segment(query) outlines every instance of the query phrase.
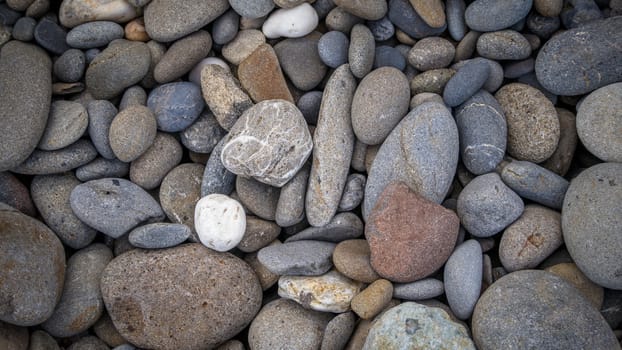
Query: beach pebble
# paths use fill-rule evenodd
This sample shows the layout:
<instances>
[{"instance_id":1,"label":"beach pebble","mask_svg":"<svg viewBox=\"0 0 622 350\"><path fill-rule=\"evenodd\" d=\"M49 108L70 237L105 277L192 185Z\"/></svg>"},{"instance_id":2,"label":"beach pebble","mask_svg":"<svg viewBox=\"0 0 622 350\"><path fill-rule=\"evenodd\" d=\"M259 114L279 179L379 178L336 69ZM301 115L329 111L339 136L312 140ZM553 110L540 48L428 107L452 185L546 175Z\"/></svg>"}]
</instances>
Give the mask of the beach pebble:
<instances>
[{"instance_id":1,"label":"beach pebble","mask_svg":"<svg viewBox=\"0 0 622 350\"><path fill-rule=\"evenodd\" d=\"M133 161L142 155L153 143L157 134L157 122L154 114L147 106L130 106L116 115L111 124L109 134L110 146L117 158L122 161L127 162Z\"/></svg>"},{"instance_id":2,"label":"beach pebble","mask_svg":"<svg viewBox=\"0 0 622 350\"><path fill-rule=\"evenodd\" d=\"M262 248L258 253L258 259L263 265L275 274L282 275L319 276L329 271L333 265L331 259L335 247L335 243L307 240L303 240Z\"/></svg>"},{"instance_id":3,"label":"beach pebble","mask_svg":"<svg viewBox=\"0 0 622 350\"><path fill-rule=\"evenodd\" d=\"M479 298L483 271L483 263L482 250L480 244L474 240L468 240L457 247L447 261L444 270L444 287L448 303L455 316L460 319L464 320L470 317Z\"/></svg>"},{"instance_id":4,"label":"beach pebble","mask_svg":"<svg viewBox=\"0 0 622 350\"><path fill-rule=\"evenodd\" d=\"M440 69L436 69L427 71L416 75L410 82L411 94L416 95L424 92L428 92L442 95L445 87L449 80L457 72L453 69L444 68Z\"/></svg>"},{"instance_id":5,"label":"beach pebble","mask_svg":"<svg viewBox=\"0 0 622 350\"><path fill-rule=\"evenodd\" d=\"M132 20L125 25L124 32L126 40L147 42L151 40L145 29L144 18L140 17Z\"/></svg>"},{"instance_id":6,"label":"beach pebble","mask_svg":"<svg viewBox=\"0 0 622 350\"><path fill-rule=\"evenodd\" d=\"M61 149L74 143L83 135L87 128L89 120L87 110L79 103L68 101L61 100L54 101L51 105L46 128L38 144L38 149L50 151Z\"/></svg>"},{"instance_id":7,"label":"beach pebble","mask_svg":"<svg viewBox=\"0 0 622 350\"><path fill-rule=\"evenodd\" d=\"M278 295L283 298L294 300L306 308L317 311L339 313L348 311L352 300L362 290L362 283L350 279L333 270L319 276L280 276L278 283Z\"/></svg>"},{"instance_id":8,"label":"beach pebble","mask_svg":"<svg viewBox=\"0 0 622 350\"><path fill-rule=\"evenodd\" d=\"M234 11L243 17L251 18L253 19L263 17L269 14L275 6L275 3L271 0L229 0L229 3Z\"/></svg>"},{"instance_id":9,"label":"beach pebble","mask_svg":"<svg viewBox=\"0 0 622 350\"><path fill-rule=\"evenodd\" d=\"M218 123L213 114L205 110L195 121L195 122L180 133L180 138L183 145L191 151L201 153L211 153L221 139L225 136L226 132Z\"/></svg>"},{"instance_id":10,"label":"beach pebble","mask_svg":"<svg viewBox=\"0 0 622 350\"><path fill-rule=\"evenodd\" d=\"M372 267L370 261L370 256L371 254L368 242L363 239L352 239L341 242L336 246L332 257L336 270L349 278L366 283L371 283L380 278L380 277Z\"/></svg>"},{"instance_id":11,"label":"beach pebble","mask_svg":"<svg viewBox=\"0 0 622 350\"><path fill-rule=\"evenodd\" d=\"M118 111L114 104L106 100L94 100L87 103L88 123L88 133L93 144L99 154L106 159L115 159L116 157L110 145L109 134L110 127L113 120L118 113Z\"/></svg>"},{"instance_id":12,"label":"beach pebble","mask_svg":"<svg viewBox=\"0 0 622 350\"><path fill-rule=\"evenodd\" d=\"M12 35L14 39L26 42L33 40L34 36L34 30L37 22L34 18L28 17L20 17L15 23L13 27Z\"/></svg>"},{"instance_id":13,"label":"beach pebble","mask_svg":"<svg viewBox=\"0 0 622 350\"><path fill-rule=\"evenodd\" d=\"M287 238L285 242L290 242L302 240L317 240L337 243L344 240L356 238L362 235L364 231L364 225L360 218L355 214L351 212L337 213L326 225L318 227L309 227Z\"/></svg>"},{"instance_id":14,"label":"beach pebble","mask_svg":"<svg viewBox=\"0 0 622 350\"><path fill-rule=\"evenodd\" d=\"M384 41L390 39L395 33L395 28L393 24L389 19L389 18L385 16L378 20L367 21L366 24L372 33L376 41Z\"/></svg>"},{"instance_id":15,"label":"beach pebble","mask_svg":"<svg viewBox=\"0 0 622 350\"><path fill-rule=\"evenodd\" d=\"M86 337L79 338L68 347L67 346L67 350L80 350L84 349L103 350L109 350L105 343L100 339L94 336L84 336Z\"/></svg>"},{"instance_id":16,"label":"beach pebble","mask_svg":"<svg viewBox=\"0 0 622 350\"><path fill-rule=\"evenodd\" d=\"M334 7L327 15L325 21L327 28L332 31L339 31L348 34L355 24L362 24L364 20L346 11L340 7Z\"/></svg>"},{"instance_id":17,"label":"beach pebble","mask_svg":"<svg viewBox=\"0 0 622 350\"><path fill-rule=\"evenodd\" d=\"M281 227L271 221L263 220L259 218L251 216L246 216L246 225L242 240L238 243L237 248L246 253L251 253L257 251L262 248L269 245L272 242L278 237L281 231Z\"/></svg>"},{"instance_id":18,"label":"beach pebble","mask_svg":"<svg viewBox=\"0 0 622 350\"><path fill-rule=\"evenodd\" d=\"M562 22L566 28L570 29L579 27L592 21L602 19L603 15L597 3L593 0L574 0L570 1L567 1L560 15Z\"/></svg>"},{"instance_id":19,"label":"beach pebble","mask_svg":"<svg viewBox=\"0 0 622 350\"><path fill-rule=\"evenodd\" d=\"M108 45L112 41L116 39L120 39L124 37L124 30L122 26L114 22L108 21L95 21L82 24L75 27L68 32L66 40L68 45L74 48L81 49L87 49L101 47Z\"/></svg>"},{"instance_id":20,"label":"beach pebble","mask_svg":"<svg viewBox=\"0 0 622 350\"><path fill-rule=\"evenodd\" d=\"M176 166L182 161L183 150L180 144L172 135L164 133L157 133L152 145L140 156L131 162L129 173L129 177L131 181L147 190L152 190L159 186L166 175Z\"/></svg>"},{"instance_id":21,"label":"beach pebble","mask_svg":"<svg viewBox=\"0 0 622 350\"><path fill-rule=\"evenodd\" d=\"M425 278L414 282L402 284L394 284L393 297L395 298L415 301L429 299L437 297L444 293L444 285L442 281L434 278Z\"/></svg>"},{"instance_id":22,"label":"beach pebble","mask_svg":"<svg viewBox=\"0 0 622 350\"><path fill-rule=\"evenodd\" d=\"M166 223L154 223L138 227L132 230L129 234L129 242L135 247L147 249L157 249L173 247L182 243L191 236L191 229L187 226L182 224Z\"/></svg>"},{"instance_id":23,"label":"beach pebble","mask_svg":"<svg viewBox=\"0 0 622 350\"><path fill-rule=\"evenodd\" d=\"M319 20L317 14L311 5L305 2L295 7L287 9L279 9L271 13L267 19L263 24L262 29L263 34L268 38L272 39L281 37L294 38L302 37L308 34L316 28Z\"/></svg>"},{"instance_id":24,"label":"beach pebble","mask_svg":"<svg viewBox=\"0 0 622 350\"><path fill-rule=\"evenodd\" d=\"M188 76L188 80L193 83L199 86L201 85L201 73L204 67L211 64L215 64L221 66L226 70L230 71L230 68L227 62L217 57L207 57L198 62L190 72Z\"/></svg>"},{"instance_id":25,"label":"beach pebble","mask_svg":"<svg viewBox=\"0 0 622 350\"><path fill-rule=\"evenodd\" d=\"M560 140L556 150L551 157L542 163L540 165L562 176L564 176L568 171L572 162L578 141L576 126L576 119L574 114L566 109L556 108L560 124Z\"/></svg>"},{"instance_id":26,"label":"beach pebble","mask_svg":"<svg viewBox=\"0 0 622 350\"><path fill-rule=\"evenodd\" d=\"M189 35L177 41L171 45L155 66L154 71L154 79L161 84L171 82L181 77L187 73L204 58L208 55L212 46L212 39L210 33L205 31L201 30Z\"/></svg>"},{"instance_id":27,"label":"beach pebble","mask_svg":"<svg viewBox=\"0 0 622 350\"><path fill-rule=\"evenodd\" d=\"M262 287L263 291L265 291L270 288L278 282L279 275L273 273L269 270L258 260L257 256L257 252L253 252L245 255L244 259L254 271ZM278 245L282 242L275 240L269 245Z\"/></svg>"},{"instance_id":28,"label":"beach pebble","mask_svg":"<svg viewBox=\"0 0 622 350\"><path fill-rule=\"evenodd\" d=\"M335 350L344 349L354 329L356 321L355 315L351 312L347 312L336 315L326 326L320 349L323 350Z\"/></svg>"},{"instance_id":29,"label":"beach pebble","mask_svg":"<svg viewBox=\"0 0 622 350\"><path fill-rule=\"evenodd\" d=\"M430 27L415 10L409 0L390 0L389 2L388 17L395 26L414 39L422 39L426 37L438 36L445 31L446 25L439 27ZM426 18L431 19L428 15ZM437 17L437 21L441 19Z\"/></svg>"},{"instance_id":30,"label":"beach pebble","mask_svg":"<svg viewBox=\"0 0 622 350\"><path fill-rule=\"evenodd\" d=\"M341 200L338 207L339 211L349 211L354 209L359 206L363 199L366 180L365 176L361 174L350 174L347 179Z\"/></svg>"},{"instance_id":31,"label":"beach pebble","mask_svg":"<svg viewBox=\"0 0 622 350\"><path fill-rule=\"evenodd\" d=\"M294 101L286 81L274 48L268 44L261 44L258 48L249 55L246 59L242 61L238 67L238 78L242 86L248 93L252 100L257 103L265 100L280 99L293 103Z\"/></svg>"},{"instance_id":32,"label":"beach pebble","mask_svg":"<svg viewBox=\"0 0 622 350\"><path fill-rule=\"evenodd\" d=\"M7 323L0 321L0 346L6 349L19 350L25 350L33 348L29 347L29 343L30 339L29 335L28 328L24 327L20 327Z\"/></svg>"},{"instance_id":33,"label":"beach pebble","mask_svg":"<svg viewBox=\"0 0 622 350\"><path fill-rule=\"evenodd\" d=\"M63 0L59 10L59 19L62 25L69 28L72 28L83 23L95 21L101 21L105 20L122 23L132 19L137 16L137 11L130 3L124 0L99 0L86 2L81 0Z\"/></svg>"},{"instance_id":34,"label":"beach pebble","mask_svg":"<svg viewBox=\"0 0 622 350\"><path fill-rule=\"evenodd\" d=\"M534 8L537 12L543 16L554 17L559 16L562 10L564 1L562 0L534 0L533 3Z\"/></svg>"},{"instance_id":35,"label":"beach pebble","mask_svg":"<svg viewBox=\"0 0 622 350\"><path fill-rule=\"evenodd\" d=\"M510 162L502 162L497 169L504 183L522 197L544 205L554 209L561 209L564 198L569 185L567 180L551 171L533 163L525 161L514 161Z\"/></svg>"},{"instance_id":36,"label":"beach pebble","mask_svg":"<svg viewBox=\"0 0 622 350\"><path fill-rule=\"evenodd\" d=\"M228 43L235 38L238 32L240 16L233 10L229 10L215 20L212 26L212 38L215 44L219 45L223 45Z\"/></svg>"},{"instance_id":37,"label":"beach pebble","mask_svg":"<svg viewBox=\"0 0 622 350\"><path fill-rule=\"evenodd\" d=\"M286 39L279 42L274 48L276 54L283 72L290 80L295 87L304 91L308 91L320 84L326 74L327 68L322 61L318 52L318 46L319 34L315 37L311 35L306 37Z\"/></svg>"},{"instance_id":38,"label":"beach pebble","mask_svg":"<svg viewBox=\"0 0 622 350\"><path fill-rule=\"evenodd\" d=\"M223 129L230 130L243 112L253 105L253 103L248 95L242 89L239 82L228 69L215 65L206 65L201 73L201 90L205 102L216 118Z\"/></svg>"},{"instance_id":39,"label":"beach pebble","mask_svg":"<svg viewBox=\"0 0 622 350\"><path fill-rule=\"evenodd\" d=\"M295 225L303 220L305 216L305 197L310 169L310 166L307 164L287 183L282 187L279 195L275 213L275 220L278 225L284 227Z\"/></svg>"},{"instance_id":40,"label":"beach pebble","mask_svg":"<svg viewBox=\"0 0 622 350\"><path fill-rule=\"evenodd\" d=\"M445 27L446 25L445 8L444 10L443 2L439 0L427 0L423 1L410 1L413 7L416 12L423 20L426 24L434 28L438 28Z\"/></svg>"},{"instance_id":41,"label":"beach pebble","mask_svg":"<svg viewBox=\"0 0 622 350\"><path fill-rule=\"evenodd\" d=\"M426 71L434 69L444 68L450 65L454 58L455 52L455 48L448 40L438 37L430 37L419 40L408 53L408 62L418 70L421 71Z\"/></svg>"},{"instance_id":42,"label":"beach pebble","mask_svg":"<svg viewBox=\"0 0 622 350\"><path fill-rule=\"evenodd\" d=\"M446 12L447 29L452 39L457 41L461 41L465 36L468 30L465 19L464 14L466 9L466 5L464 0L448 0L445 2Z\"/></svg>"},{"instance_id":43,"label":"beach pebble","mask_svg":"<svg viewBox=\"0 0 622 350\"><path fill-rule=\"evenodd\" d=\"M577 288L581 293L585 297L589 300L596 309L600 310L603 305L604 295L604 288L589 280L579 269L574 263L561 263L546 268L545 270L558 276L565 280Z\"/></svg>"},{"instance_id":44,"label":"beach pebble","mask_svg":"<svg viewBox=\"0 0 622 350\"><path fill-rule=\"evenodd\" d=\"M490 32L481 34L477 41L477 53L483 57L494 60L520 60L528 58L532 51L529 41L521 34L513 30L504 30L502 31Z\"/></svg>"},{"instance_id":45,"label":"beach pebble","mask_svg":"<svg viewBox=\"0 0 622 350\"><path fill-rule=\"evenodd\" d=\"M323 63L332 68L336 68L348 61L348 50L350 42L347 36L343 33L339 31L330 31L324 34L323 34L318 42L318 53Z\"/></svg>"},{"instance_id":46,"label":"beach pebble","mask_svg":"<svg viewBox=\"0 0 622 350\"><path fill-rule=\"evenodd\" d=\"M148 97L147 104L155 116L158 129L167 132L176 132L184 130L192 124L198 117L205 105L200 88L195 84L188 82L179 82L173 83L163 84L152 90Z\"/></svg>"},{"instance_id":47,"label":"beach pebble","mask_svg":"<svg viewBox=\"0 0 622 350\"><path fill-rule=\"evenodd\" d=\"M371 71L375 57L375 43L373 35L369 29L362 24L355 24L350 33L350 43L348 51L348 62L353 75L358 78L361 79Z\"/></svg>"},{"instance_id":48,"label":"beach pebble","mask_svg":"<svg viewBox=\"0 0 622 350\"><path fill-rule=\"evenodd\" d=\"M490 66L486 61L473 59L463 65L462 65L452 77L448 81L443 92L443 101L450 107L456 107L468 100L471 97L482 88L488 79L490 71Z\"/></svg>"},{"instance_id":49,"label":"beach pebble","mask_svg":"<svg viewBox=\"0 0 622 350\"><path fill-rule=\"evenodd\" d=\"M31 194L28 188L15 176L7 171L5 172L0 172L0 202L12 207L27 215L34 217L36 216L36 210L31 198Z\"/></svg>"},{"instance_id":50,"label":"beach pebble","mask_svg":"<svg viewBox=\"0 0 622 350\"><path fill-rule=\"evenodd\" d=\"M62 149L51 151L47 151L35 150L25 161L15 168L10 170L15 173L30 175L43 175L61 173L72 170L88 163L97 157L97 152L89 140L81 139Z\"/></svg>"},{"instance_id":51,"label":"beach pebble","mask_svg":"<svg viewBox=\"0 0 622 350\"><path fill-rule=\"evenodd\" d=\"M86 65L86 59L84 54L81 50L75 49L69 49L63 53L54 63L53 71L55 76L64 82L71 83L78 82L83 76Z\"/></svg>"},{"instance_id":52,"label":"beach pebble","mask_svg":"<svg viewBox=\"0 0 622 350\"><path fill-rule=\"evenodd\" d=\"M245 30L240 30L232 41L223 46L222 51L223 57L232 64L238 65L245 59L260 45L266 42L266 38L261 31L254 29L249 29Z\"/></svg>"},{"instance_id":53,"label":"beach pebble","mask_svg":"<svg viewBox=\"0 0 622 350\"><path fill-rule=\"evenodd\" d=\"M237 176L235 183L236 193L244 207L252 213L263 219L273 221L275 220L276 213L278 202L280 195L280 189L260 182L250 178L245 178L241 176Z\"/></svg>"},{"instance_id":54,"label":"beach pebble","mask_svg":"<svg viewBox=\"0 0 622 350\"><path fill-rule=\"evenodd\" d=\"M492 32L510 27L518 22L522 19L527 16L532 6L533 0L515 0L500 2L492 0L476 0L467 7L464 15L467 26L471 29L482 32Z\"/></svg>"},{"instance_id":55,"label":"beach pebble","mask_svg":"<svg viewBox=\"0 0 622 350\"><path fill-rule=\"evenodd\" d=\"M214 193L229 194L235 189L236 175L230 172L222 163L221 158L222 148L225 143L224 137L216 146L210 155L205 166L203 176L200 182L200 195L205 196Z\"/></svg>"},{"instance_id":56,"label":"beach pebble","mask_svg":"<svg viewBox=\"0 0 622 350\"><path fill-rule=\"evenodd\" d=\"M43 18L37 24L34 31L34 38L37 44L56 55L61 55L70 48L66 42L67 33L64 28L60 26L57 22L49 18Z\"/></svg>"},{"instance_id":57,"label":"beach pebble","mask_svg":"<svg viewBox=\"0 0 622 350\"><path fill-rule=\"evenodd\" d=\"M403 71L406 67L406 59L402 53L397 49L390 46L383 46L385 45L376 47L374 63L373 69L384 67L393 67L401 71Z\"/></svg>"},{"instance_id":58,"label":"beach pebble","mask_svg":"<svg viewBox=\"0 0 622 350\"><path fill-rule=\"evenodd\" d=\"M348 12L360 18L367 20L378 20L382 18L387 12L387 1L383 0L333 0L336 5Z\"/></svg>"},{"instance_id":59,"label":"beach pebble","mask_svg":"<svg viewBox=\"0 0 622 350\"><path fill-rule=\"evenodd\" d=\"M30 336L30 341L28 349L31 350L61 350L61 349L55 339L46 332L41 330L37 330L32 332Z\"/></svg>"},{"instance_id":60,"label":"beach pebble","mask_svg":"<svg viewBox=\"0 0 622 350\"><path fill-rule=\"evenodd\" d=\"M199 238L204 245L212 249L223 252L231 249L240 243L244 235L246 227L246 219L243 208L240 203L224 195L218 194L213 194L202 198L196 204L194 225Z\"/></svg>"},{"instance_id":61,"label":"beach pebble","mask_svg":"<svg viewBox=\"0 0 622 350\"><path fill-rule=\"evenodd\" d=\"M393 286L390 281L383 279L378 279L372 283L354 297L351 301L351 308L357 315L363 319L371 319L380 313L389 303L393 295Z\"/></svg>"},{"instance_id":62,"label":"beach pebble","mask_svg":"<svg viewBox=\"0 0 622 350\"><path fill-rule=\"evenodd\" d=\"M548 17L542 16L535 12L532 12L527 18L526 26L532 33L536 34L539 38L546 39L550 38L560 27L561 23L560 19L556 16L552 17Z\"/></svg>"}]
</instances>

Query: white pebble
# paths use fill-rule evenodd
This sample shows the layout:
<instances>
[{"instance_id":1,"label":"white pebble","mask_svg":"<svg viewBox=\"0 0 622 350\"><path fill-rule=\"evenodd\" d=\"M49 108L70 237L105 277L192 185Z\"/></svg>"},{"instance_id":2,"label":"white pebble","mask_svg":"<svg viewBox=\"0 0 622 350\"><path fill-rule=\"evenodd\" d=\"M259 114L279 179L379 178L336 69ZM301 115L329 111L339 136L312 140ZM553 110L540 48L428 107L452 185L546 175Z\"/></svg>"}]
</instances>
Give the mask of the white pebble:
<instances>
[{"instance_id":1,"label":"white pebble","mask_svg":"<svg viewBox=\"0 0 622 350\"><path fill-rule=\"evenodd\" d=\"M244 236L246 225L246 218L244 210L241 204L235 200L225 195L219 194L211 194L200 199L197 203L195 209L195 229L202 244L214 250L223 252L231 249L237 246Z\"/></svg>"},{"instance_id":2,"label":"white pebble","mask_svg":"<svg viewBox=\"0 0 622 350\"><path fill-rule=\"evenodd\" d=\"M302 37L310 33L317 27L319 19L317 13L311 5L306 2L293 8L287 9L280 9L272 13L264 23L262 29L265 36L270 39L282 37L293 38Z\"/></svg>"},{"instance_id":3,"label":"white pebble","mask_svg":"<svg viewBox=\"0 0 622 350\"><path fill-rule=\"evenodd\" d=\"M189 81L190 81L200 86L201 84L201 72L204 67L211 64L215 64L220 66L224 68L228 71L230 71L229 65L223 60L219 58L215 57L208 57L199 62L191 71L189 74Z\"/></svg>"}]
</instances>

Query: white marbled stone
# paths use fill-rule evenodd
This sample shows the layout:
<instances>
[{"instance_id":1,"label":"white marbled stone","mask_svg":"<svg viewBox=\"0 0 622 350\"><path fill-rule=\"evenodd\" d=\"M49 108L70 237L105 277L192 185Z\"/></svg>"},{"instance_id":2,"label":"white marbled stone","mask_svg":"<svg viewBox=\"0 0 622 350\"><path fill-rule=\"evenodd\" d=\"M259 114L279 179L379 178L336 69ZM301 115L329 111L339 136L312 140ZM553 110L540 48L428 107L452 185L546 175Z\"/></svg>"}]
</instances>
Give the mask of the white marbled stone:
<instances>
[{"instance_id":1,"label":"white marbled stone","mask_svg":"<svg viewBox=\"0 0 622 350\"><path fill-rule=\"evenodd\" d=\"M242 239L246 228L246 217L242 205L237 201L225 195L219 194L211 194L200 199L197 203L195 209L195 229L202 244L214 250L224 252L236 247Z\"/></svg>"}]
</instances>

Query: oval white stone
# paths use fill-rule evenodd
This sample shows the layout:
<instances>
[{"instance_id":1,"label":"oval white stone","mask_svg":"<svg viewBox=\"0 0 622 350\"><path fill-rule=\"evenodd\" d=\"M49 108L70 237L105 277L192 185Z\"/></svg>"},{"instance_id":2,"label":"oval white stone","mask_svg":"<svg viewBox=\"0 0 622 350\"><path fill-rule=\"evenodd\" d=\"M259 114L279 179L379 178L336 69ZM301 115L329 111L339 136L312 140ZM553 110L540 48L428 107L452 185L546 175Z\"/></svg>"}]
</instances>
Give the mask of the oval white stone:
<instances>
[{"instance_id":1,"label":"oval white stone","mask_svg":"<svg viewBox=\"0 0 622 350\"><path fill-rule=\"evenodd\" d=\"M228 71L230 71L230 67L226 62L219 58L215 57L208 57L199 62L189 73L189 81L193 82L199 86L201 86L201 72L205 66L212 64L218 65L224 68Z\"/></svg>"},{"instance_id":2,"label":"oval white stone","mask_svg":"<svg viewBox=\"0 0 622 350\"><path fill-rule=\"evenodd\" d=\"M219 194L211 194L200 199L197 203L195 209L195 229L202 244L214 250L222 252L227 251L237 246L242 239L245 232L246 224L246 217L242 205L238 202L225 195Z\"/></svg>"},{"instance_id":3,"label":"oval white stone","mask_svg":"<svg viewBox=\"0 0 622 350\"><path fill-rule=\"evenodd\" d=\"M305 2L295 7L288 9L280 9L273 12L263 24L262 31L266 37L272 39L280 37L295 38L302 37L312 32L317 27L319 19L317 13L310 4Z\"/></svg>"}]
</instances>

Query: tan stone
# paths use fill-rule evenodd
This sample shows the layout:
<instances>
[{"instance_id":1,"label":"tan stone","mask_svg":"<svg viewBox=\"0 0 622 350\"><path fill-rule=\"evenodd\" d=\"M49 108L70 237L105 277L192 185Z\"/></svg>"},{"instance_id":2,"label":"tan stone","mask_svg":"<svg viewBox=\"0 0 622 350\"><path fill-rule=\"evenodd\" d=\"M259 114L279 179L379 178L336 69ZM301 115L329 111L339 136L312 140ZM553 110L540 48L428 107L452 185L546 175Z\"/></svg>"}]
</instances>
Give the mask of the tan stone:
<instances>
[{"instance_id":1,"label":"tan stone","mask_svg":"<svg viewBox=\"0 0 622 350\"><path fill-rule=\"evenodd\" d=\"M338 271L350 278L367 283L371 283L380 278L380 277L373 269L370 262L370 249L367 241L363 239L353 239L341 242L337 245L333 253L333 263Z\"/></svg>"},{"instance_id":2,"label":"tan stone","mask_svg":"<svg viewBox=\"0 0 622 350\"><path fill-rule=\"evenodd\" d=\"M125 36L126 40L147 42L151 39L145 29L145 25L142 16L141 18L137 18L127 23L125 27Z\"/></svg>"},{"instance_id":3,"label":"tan stone","mask_svg":"<svg viewBox=\"0 0 622 350\"><path fill-rule=\"evenodd\" d=\"M417 13L423 20L427 24L431 27L436 28L441 28L446 24L446 20L445 11L441 0L410 0L411 4Z\"/></svg>"},{"instance_id":4,"label":"tan stone","mask_svg":"<svg viewBox=\"0 0 622 350\"><path fill-rule=\"evenodd\" d=\"M255 103L266 100L279 99L285 100L294 103L292 95L288 88L276 54L273 48L268 44L261 44L253 53L240 63L238 70L238 77L242 86L248 93Z\"/></svg>"},{"instance_id":5,"label":"tan stone","mask_svg":"<svg viewBox=\"0 0 622 350\"><path fill-rule=\"evenodd\" d=\"M353 298L351 302L351 307L353 311L363 319L371 319L381 312L391 300L393 293L393 286L390 281L383 279L379 279L371 284L360 293Z\"/></svg>"}]
</instances>

